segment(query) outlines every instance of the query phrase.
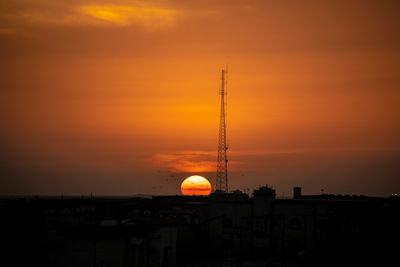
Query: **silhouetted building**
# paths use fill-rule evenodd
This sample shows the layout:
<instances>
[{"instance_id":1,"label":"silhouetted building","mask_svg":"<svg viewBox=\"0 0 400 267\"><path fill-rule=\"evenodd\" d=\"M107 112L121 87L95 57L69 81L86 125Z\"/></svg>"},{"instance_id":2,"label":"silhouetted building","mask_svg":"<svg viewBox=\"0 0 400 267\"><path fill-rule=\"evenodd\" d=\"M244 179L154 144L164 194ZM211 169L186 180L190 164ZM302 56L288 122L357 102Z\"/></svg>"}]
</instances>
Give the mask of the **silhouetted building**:
<instances>
[{"instance_id":1,"label":"silhouetted building","mask_svg":"<svg viewBox=\"0 0 400 267\"><path fill-rule=\"evenodd\" d=\"M293 190L293 197L294 199L302 197L301 196L301 187L294 187Z\"/></svg>"},{"instance_id":2,"label":"silhouetted building","mask_svg":"<svg viewBox=\"0 0 400 267\"><path fill-rule=\"evenodd\" d=\"M216 192L208 196L162 196L147 198L109 197L56 197L6 198L0 199L0 233L2 237L0 263L4 266L90 266L115 267L122 266L260 266L364 266L368 265L385 266L397 260L397 247L391 244L399 240L399 197L379 198L351 195L302 195L300 186L293 189L293 199L276 199L276 191L266 185L255 190L252 197L237 190L231 193Z\"/></svg>"}]
</instances>

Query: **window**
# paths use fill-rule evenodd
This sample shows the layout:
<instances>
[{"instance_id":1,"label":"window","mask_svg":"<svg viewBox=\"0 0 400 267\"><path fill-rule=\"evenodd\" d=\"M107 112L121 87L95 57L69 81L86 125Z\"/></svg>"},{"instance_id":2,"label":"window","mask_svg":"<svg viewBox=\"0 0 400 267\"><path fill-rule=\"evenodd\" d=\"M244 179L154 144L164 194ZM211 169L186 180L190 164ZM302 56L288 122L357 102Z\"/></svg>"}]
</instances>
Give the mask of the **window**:
<instances>
[{"instance_id":1,"label":"window","mask_svg":"<svg viewBox=\"0 0 400 267\"><path fill-rule=\"evenodd\" d=\"M232 218L223 218L222 221L222 228L232 228Z\"/></svg>"},{"instance_id":2,"label":"window","mask_svg":"<svg viewBox=\"0 0 400 267\"><path fill-rule=\"evenodd\" d=\"M288 228L292 230L300 230L302 226L302 223L300 219L298 218L294 218L289 221L289 223Z\"/></svg>"}]
</instances>

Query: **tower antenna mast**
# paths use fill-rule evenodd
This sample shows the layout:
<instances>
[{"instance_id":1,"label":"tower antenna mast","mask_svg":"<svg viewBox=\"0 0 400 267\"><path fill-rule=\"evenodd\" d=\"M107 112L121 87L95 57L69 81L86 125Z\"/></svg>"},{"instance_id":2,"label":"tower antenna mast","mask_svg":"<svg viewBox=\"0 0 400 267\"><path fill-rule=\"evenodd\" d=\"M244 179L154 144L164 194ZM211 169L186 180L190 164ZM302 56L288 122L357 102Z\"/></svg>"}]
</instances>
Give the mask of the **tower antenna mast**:
<instances>
[{"instance_id":1,"label":"tower antenna mast","mask_svg":"<svg viewBox=\"0 0 400 267\"><path fill-rule=\"evenodd\" d=\"M226 95L227 83L226 78L227 70L222 68L221 77L221 81L220 96L221 94L220 113L219 135L218 152L217 170L216 181L216 190L228 193L228 175L227 166L228 162L227 155L227 150L228 148L226 140L227 140L226 131L226 109L225 111L227 101L226 100Z\"/></svg>"}]
</instances>

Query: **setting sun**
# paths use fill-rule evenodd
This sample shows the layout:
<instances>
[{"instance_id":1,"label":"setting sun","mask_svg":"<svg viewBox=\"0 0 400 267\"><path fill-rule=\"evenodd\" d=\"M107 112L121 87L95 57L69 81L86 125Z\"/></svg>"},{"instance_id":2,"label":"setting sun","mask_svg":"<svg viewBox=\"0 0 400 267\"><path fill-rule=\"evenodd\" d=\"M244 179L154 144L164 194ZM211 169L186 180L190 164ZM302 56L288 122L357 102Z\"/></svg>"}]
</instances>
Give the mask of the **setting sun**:
<instances>
[{"instance_id":1,"label":"setting sun","mask_svg":"<svg viewBox=\"0 0 400 267\"><path fill-rule=\"evenodd\" d=\"M209 195L211 192L211 185L209 181L205 178L201 176L195 175L196 176L191 176L187 178L182 182L181 187L181 191L183 195Z\"/></svg>"}]
</instances>

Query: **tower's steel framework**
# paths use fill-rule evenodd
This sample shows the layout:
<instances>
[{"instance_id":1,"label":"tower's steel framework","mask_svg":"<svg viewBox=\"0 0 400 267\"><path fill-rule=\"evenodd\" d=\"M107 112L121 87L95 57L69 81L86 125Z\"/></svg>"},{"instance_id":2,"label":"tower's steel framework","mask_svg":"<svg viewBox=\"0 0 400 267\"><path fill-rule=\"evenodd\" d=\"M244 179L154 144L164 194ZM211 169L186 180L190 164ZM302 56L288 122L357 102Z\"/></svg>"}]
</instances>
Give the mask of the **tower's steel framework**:
<instances>
[{"instance_id":1,"label":"tower's steel framework","mask_svg":"<svg viewBox=\"0 0 400 267\"><path fill-rule=\"evenodd\" d=\"M226 96L227 82L226 78L227 70L222 68L221 79L221 86L220 91L221 99L219 132L218 155L217 167L216 184L216 190L219 190L223 192L228 192L228 173L227 164L228 166L227 151L228 147L226 142L227 138L226 133L226 104L227 106Z\"/></svg>"}]
</instances>

